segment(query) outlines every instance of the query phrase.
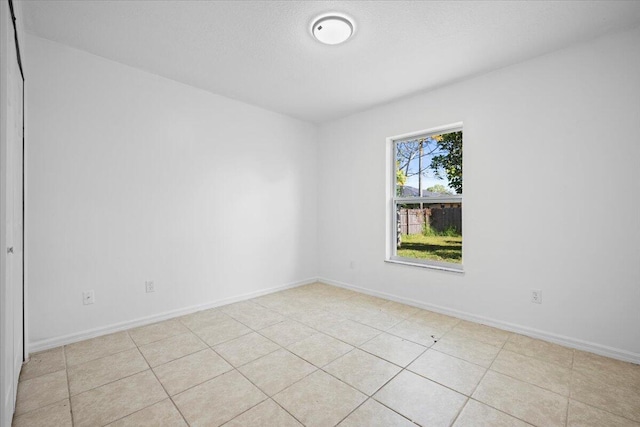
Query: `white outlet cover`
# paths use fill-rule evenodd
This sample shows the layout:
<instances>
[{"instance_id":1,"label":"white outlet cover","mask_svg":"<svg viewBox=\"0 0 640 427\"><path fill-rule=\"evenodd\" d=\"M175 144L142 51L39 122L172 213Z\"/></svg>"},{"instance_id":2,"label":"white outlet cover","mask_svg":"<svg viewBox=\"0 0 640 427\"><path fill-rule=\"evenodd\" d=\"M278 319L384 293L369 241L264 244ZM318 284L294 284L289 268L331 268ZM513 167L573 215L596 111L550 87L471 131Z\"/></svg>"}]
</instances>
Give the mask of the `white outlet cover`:
<instances>
[{"instance_id":1,"label":"white outlet cover","mask_svg":"<svg viewBox=\"0 0 640 427\"><path fill-rule=\"evenodd\" d=\"M155 286L153 281L146 281L145 284L145 289L147 293L154 292L155 290Z\"/></svg>"}]
</instances>

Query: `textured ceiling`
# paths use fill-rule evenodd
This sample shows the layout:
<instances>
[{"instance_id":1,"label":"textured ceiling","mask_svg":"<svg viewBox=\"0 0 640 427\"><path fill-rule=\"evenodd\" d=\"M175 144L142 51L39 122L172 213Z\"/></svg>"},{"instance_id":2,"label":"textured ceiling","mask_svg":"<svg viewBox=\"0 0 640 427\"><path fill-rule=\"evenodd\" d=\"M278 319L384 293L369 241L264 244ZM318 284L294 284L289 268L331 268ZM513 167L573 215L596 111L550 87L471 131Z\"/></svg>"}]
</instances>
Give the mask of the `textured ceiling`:
<instances>
[{"instance_id":1,"label":"textured ceiling","mask_svg":"<svg viewBox=\"0 0 640 427\"><path fill-rule=\"evenodd\" d=\"M640 1L532 1L526 2L376 1L84 1L24 1L22 5L28 32L209 91L313 122L321 122L351 114L416 92L430 89L511 64L607 33L640 25ZM310 36L309 27L314 17L329 11L345 13L354 19L356 26L355 36L343 46L321 45Z\"/></svg>"}]
</instances>

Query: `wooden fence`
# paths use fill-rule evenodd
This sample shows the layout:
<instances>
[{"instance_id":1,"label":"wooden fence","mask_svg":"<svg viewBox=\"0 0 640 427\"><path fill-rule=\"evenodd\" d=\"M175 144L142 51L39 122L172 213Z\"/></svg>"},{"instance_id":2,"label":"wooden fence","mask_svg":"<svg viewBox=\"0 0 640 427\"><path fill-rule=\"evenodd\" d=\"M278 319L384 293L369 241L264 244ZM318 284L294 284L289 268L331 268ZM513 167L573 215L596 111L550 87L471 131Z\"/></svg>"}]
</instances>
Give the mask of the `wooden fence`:
<instances>
[{"instance_id":1,"label":"wooden fence","mask_svg":"<svg viewBox=\"0 0 640 427\"><path fill-rule=\"evenodd\" d=\"M436 231L441 232L453 227L461 233L462 231L462 224L461 207L434 208L416 209L411 209L401 208L399 213L400 221L400 226L399 230L401 234L420 234L423 232L425 221L427 221L431 228Z\"/></svg>"}]
</instances>

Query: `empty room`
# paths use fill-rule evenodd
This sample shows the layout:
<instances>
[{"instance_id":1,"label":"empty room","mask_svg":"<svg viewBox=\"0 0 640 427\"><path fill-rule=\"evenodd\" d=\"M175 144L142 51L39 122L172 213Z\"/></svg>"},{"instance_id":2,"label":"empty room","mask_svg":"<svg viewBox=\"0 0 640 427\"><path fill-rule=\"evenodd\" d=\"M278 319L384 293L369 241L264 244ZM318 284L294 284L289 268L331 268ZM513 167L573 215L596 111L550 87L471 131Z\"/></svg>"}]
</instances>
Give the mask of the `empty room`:
<instances>
[{"instance_id":1,"label":"empty room","mask_svg":"<svg viewBox=\"0 0 640 427\"><path fill-rule=\"evenodd\" d=\"M0 427L79 426L424 426L640 427L640 1L284 1L0 0L0 344Z\"/></svg>"}]
</instances>

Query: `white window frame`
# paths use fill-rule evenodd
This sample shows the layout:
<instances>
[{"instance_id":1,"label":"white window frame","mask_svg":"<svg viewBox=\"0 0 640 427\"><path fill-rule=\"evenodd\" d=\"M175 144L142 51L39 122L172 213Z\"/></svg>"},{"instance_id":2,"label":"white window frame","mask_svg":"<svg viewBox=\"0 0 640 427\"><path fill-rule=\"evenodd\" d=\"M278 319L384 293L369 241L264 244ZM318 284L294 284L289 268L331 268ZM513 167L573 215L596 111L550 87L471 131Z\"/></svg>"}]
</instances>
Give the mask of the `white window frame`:
<instances>
[{"instance_id":1,"label":"white window frame","mask_svg":"<svg viewBox=\"0 0 640 427\"><path fill-rule=\"evenodd\" d=\"M385 261L393 263L461 273L464 273L463 264L434 261L403 257L397 255L397 228L396 205L404 203L423 203L434 204L433 198L423 197L398 197L396 191L396 143L411 140L420 137L426 137L459 131L463 131L463 122L459 122L446 125L386 138L387 156L387 207L386 236L387 240ZM439 199L438 202L449 203L455 200ZM464 209L462 210L463 225L464 223ZM463 238L463 255L464 253L464 236ZM455 201L461 201L456 196Z\"/></svg>"}]
</instances>

